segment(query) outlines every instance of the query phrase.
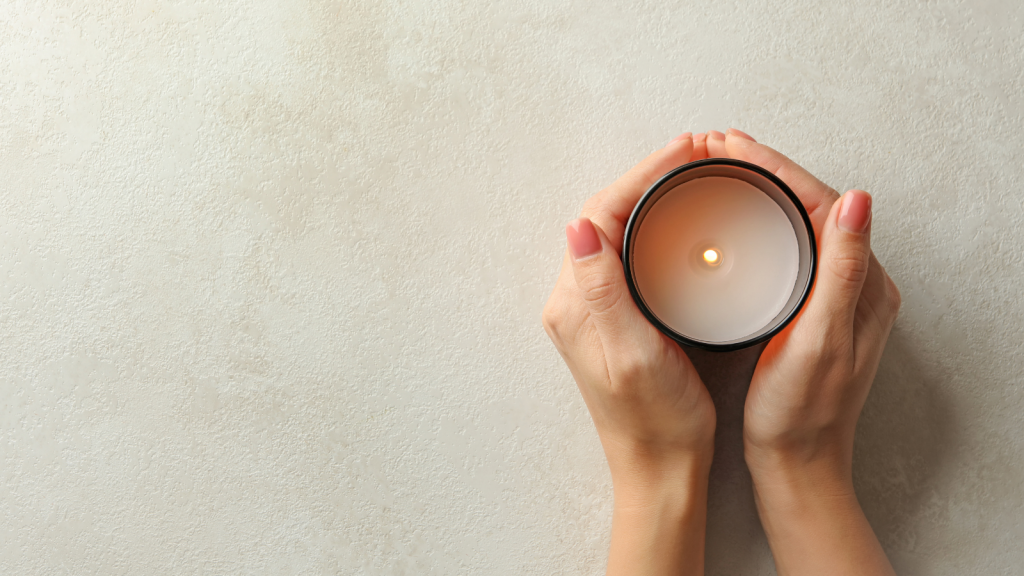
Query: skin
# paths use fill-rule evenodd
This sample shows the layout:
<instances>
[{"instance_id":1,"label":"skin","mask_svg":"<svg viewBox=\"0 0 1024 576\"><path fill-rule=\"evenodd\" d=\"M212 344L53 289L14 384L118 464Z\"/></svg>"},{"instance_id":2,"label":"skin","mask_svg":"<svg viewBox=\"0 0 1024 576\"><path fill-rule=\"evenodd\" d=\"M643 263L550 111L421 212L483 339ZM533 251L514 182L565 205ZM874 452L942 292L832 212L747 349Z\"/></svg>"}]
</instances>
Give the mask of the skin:
<instances>
[{"instance_id":1,"label":"skin","mask_svg":"<svg viewBox=\"0 0 1024 576\"><path fill-rule=\"evenodd\" d=\"M544 327L572 373L591 415L609 462L615 497L608 575L703 574L708 475L713 455L715 411L709 394L682 349L647 322L630 298L619 257L626 220L638 199L656 179L678 165L708 157L732 157L757 164L774 173L793 188L810 215L820 247L820 271L810 298L799 317L769 343L755 370L745 406L744 447L759 513L781 575L894 573L858 503L852 487L852 450L854 430L899 306L899 292L870 250L870 195L851 190L843 198L787 158L737 130L677 137L585 203L581 216L567 227L568 246L558 281L542 315Z\"/></svg>"}]
</instances>

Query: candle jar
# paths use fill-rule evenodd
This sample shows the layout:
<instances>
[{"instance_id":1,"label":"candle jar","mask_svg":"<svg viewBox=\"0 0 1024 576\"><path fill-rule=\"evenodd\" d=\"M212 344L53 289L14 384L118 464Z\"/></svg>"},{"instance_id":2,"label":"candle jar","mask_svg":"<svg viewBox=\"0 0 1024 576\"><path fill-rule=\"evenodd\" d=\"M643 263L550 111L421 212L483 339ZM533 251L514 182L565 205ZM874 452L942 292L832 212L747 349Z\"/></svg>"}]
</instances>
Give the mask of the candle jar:
<instances>
[{"instance_id":1,"label":"candle jar","mask_svg":"<svg viewBox=\"0 0 1024 576\"><path fill-rule=\"evenodd\" d=\"M806 210L790 188L773 174L755 165L734 159L712 158L686 164L669 172L654 184L637 203L626 225L622 255L625 276L632 296L644 316L661 331L683 345L714 351L732 351L766 341L785 327L795 317L807 299L815 278L817 255L814 233Z\"/></svg>"}]
</instances>

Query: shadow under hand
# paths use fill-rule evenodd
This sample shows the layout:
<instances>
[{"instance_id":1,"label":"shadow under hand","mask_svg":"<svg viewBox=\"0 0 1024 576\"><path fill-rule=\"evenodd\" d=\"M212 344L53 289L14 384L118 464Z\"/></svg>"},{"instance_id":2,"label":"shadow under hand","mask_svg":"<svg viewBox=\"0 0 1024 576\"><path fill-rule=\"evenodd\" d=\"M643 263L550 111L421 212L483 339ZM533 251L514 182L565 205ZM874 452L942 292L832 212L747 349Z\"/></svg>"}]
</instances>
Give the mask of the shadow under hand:
<instances>
[{"instance_id":1,"label":"shadow under hand","mask_svg":"<svg viewBox=\"0 0 1024 576\"><path fill-rule=\"evenodd\" d=\"M712 397L717 411L717 423L714 460L710 474L705 568L706 575L726 575L775 573L770 551L756 511L750 476L744 460L742 434L744 404L749 384L758 360L766 344L762 344L747 349L725 353L685 349Z\"/></svg>"},{"instance_id":2,"label":"shadow under hand","mask_svg":"<svg viewBox=\"0 0 1024 576\"><path fill-rule=\"evenodd\" d=\"M929 484L947 458L955 423L953 409L941 393L942 387L937 375L928 373L917 361L905 335L895 328L891 335L858 425L854 455L854 479L856 491L867 517L898 571L913 573L913 556L899 553L914 549L914 525L929 494ZM714 400L718 416L714 463L710 474L706 554L706 574L775 574L774 564L754 503L750 476L743 457L742 431L744 402L751 377L764 345L727 354L690 349L686 350Z\"/></svg>"},{"instance_id":3,"label":"shadow under hand","mask_svg":"<svg viewBox=\"0 0 1024 576\"><path fill-rule=\"evenodd\" d=\"M915 548L915 525L932 490L930 484L951 455L956 423L952 405L943 395L943 384L936 371L929 371L916 359L908 339L896 326L892 332L858 425L854 451L854 482L857 494L866 515L898 573L916 573L912 556L901 553Z\"/></svg>"}]
</instances>

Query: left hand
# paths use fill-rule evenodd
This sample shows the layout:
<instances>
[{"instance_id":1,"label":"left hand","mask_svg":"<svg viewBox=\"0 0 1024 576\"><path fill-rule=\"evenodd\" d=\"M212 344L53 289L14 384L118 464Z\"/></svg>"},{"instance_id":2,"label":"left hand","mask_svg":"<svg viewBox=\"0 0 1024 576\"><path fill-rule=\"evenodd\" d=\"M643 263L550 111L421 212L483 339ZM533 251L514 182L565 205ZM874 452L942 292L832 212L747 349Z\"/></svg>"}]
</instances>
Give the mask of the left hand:
<instances>
[{"instance_id":1,"label":"left hand","mask_svg":"<svg viewBox=\"0 0 1024 576\"><path fill-rule=\"evenodd\" d=\"M683 465L695 465L705 476L711 462L715 424L715 408L700 378L679 345L652 326L635 305L626 286L620 255L626 221L639 198L662 175L704 153L702 148L695 154L694 139L686 134L644 160L609 187L586 202L581 218L566 227L569 244L557 284L544 310L543 321L546 330L574 376L605 449L617 494L624 484L648 484Z\"/></svg>"},{"instance_id":2,"label":"left hand","mask_svg":"<svg viewBox=\"0 0 1024 576\"><path fill-rule=\"evenodd\" d=\"M675 167L707 155L703 140L684 134L647 158L613 184L586 202L582 216L566 227L568 246L557 284L544 310L542 323L572 373L592 416L608 460L616 497L607 575L702 575L708 477L713 451L715 411L711 398L687 356L677 344L653 327L635 306L627 287L620 255L626 221L641 195L660 177Z\"/></svg>"}]
</instances>

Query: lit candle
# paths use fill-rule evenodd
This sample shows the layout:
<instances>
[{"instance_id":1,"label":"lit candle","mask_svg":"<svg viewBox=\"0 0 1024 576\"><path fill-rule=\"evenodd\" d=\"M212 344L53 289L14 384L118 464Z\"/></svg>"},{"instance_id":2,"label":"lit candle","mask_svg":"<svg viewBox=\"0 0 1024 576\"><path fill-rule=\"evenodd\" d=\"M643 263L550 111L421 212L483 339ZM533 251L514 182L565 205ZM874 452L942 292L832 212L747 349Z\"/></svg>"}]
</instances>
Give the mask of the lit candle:
<instances>
[{"instance_id":1,"label":"lit candle","mask_svg":"<svg viewBox=\"0 0 1024 576\"><path fill-rule=\"evenodd\" d=\"M654 324L680 342L715 349L738 348L771 336L794 315L803 302L813 277L813 233L803 210L783 183L758 168L732 160L712 159L684 166L667 175L644 196L629 222L624 257L634 298Z\"/></svg>"}]
</instances>

